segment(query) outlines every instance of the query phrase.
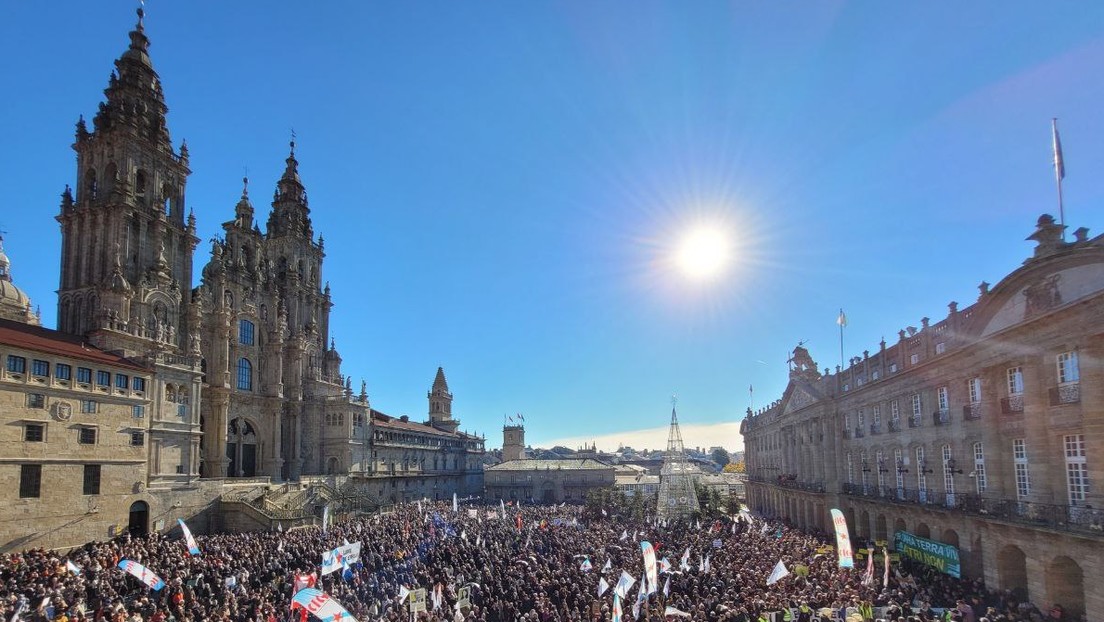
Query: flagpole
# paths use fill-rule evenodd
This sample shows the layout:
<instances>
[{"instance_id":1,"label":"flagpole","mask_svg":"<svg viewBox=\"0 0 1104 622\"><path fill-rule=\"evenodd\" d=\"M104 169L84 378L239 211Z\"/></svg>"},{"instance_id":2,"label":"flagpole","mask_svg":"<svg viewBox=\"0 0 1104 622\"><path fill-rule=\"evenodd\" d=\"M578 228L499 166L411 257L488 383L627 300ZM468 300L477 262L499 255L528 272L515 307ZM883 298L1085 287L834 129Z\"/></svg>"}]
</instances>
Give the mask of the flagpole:
<instances>
[{"instance_id":1,"label":"flagpole","mask_svg":"<svg viewBox=\"0 0 1104 622\"><path fill-rule=\"evenodd\" d=\"M840 331L840 359L841 363L840 368L841 372L844 368L844 328L847 321L842 308L840 308L840 314L837 321Z\"/></svg>"},{"instance_id":2,"label":"flagpole","mask_svg":"<svg viewBox=\"0 0 1104 622\"><path fill-rule=\"evenodd\" d=\"M1056 124L1058 118L1052 118L1052 129L1054 152L1054 161L1056 182L1060 219L1060 225L1062 225L1062 239L1065 240L1065 232L1064 209L1062 190L1062 180L1064 177L1064 160L1061 149L1061 145Z\"/></svg>"}]
</instances>

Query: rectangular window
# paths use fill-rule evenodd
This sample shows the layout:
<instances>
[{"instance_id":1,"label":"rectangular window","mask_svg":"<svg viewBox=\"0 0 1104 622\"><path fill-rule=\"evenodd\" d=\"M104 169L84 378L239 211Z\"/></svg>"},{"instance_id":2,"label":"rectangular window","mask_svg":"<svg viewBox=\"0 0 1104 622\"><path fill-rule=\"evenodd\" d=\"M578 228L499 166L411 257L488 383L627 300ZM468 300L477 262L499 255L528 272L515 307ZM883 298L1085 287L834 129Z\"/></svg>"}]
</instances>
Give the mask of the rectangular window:
<instances>
[{"instance_id":1,"label":"rectangular window","mask_svg":"<svg viewBox=\"0 0 1104 622\"><path fill-rule=\"evenodd\" d=\"M78 442L81 444L95 444L96 440L96 428L92 427L80 427L78 434Z\"/></svg>"},{"instance_id":2,"label":"rectangular window","mask_svg":"<svg viewBox=\"0 0 1104 622\"><path fill-rule=\"evenodd\" d=\"M110 378L111 374L106 371L98 370L96 373L96 385L104 387L110 386Z\"/></svg>"},{"instance_id":3,"label":"rectangular window","mask_svg":"<svg viewBox=\"0 0 1104 622\"><path fill-rule=\"evenodd\" d=\"M940 342L935 345L935 354L939 355L945 353L946 349L946 345L945 342Z\"/></svg>"},{"instance_id":4,"label":"rectangular window","mask_svg":"<svg viewBox=\"0 0 1104 622\"><path fill-rule=\"evenodd\" d=\"M937 396L938 400L939 410L943 411L947 411L949 407L948 391L947 387L944 386L937 389Z\"/></svg>"},{"instance_id":5,"label":"rectangular window","mask_svg":"<svg viewBox=\"0 0 1104 622\"><path fill-rule=\"evenodd\" d=\"M974 460L974 471L973 473L976 485L977 493L980 494L986 492L987 486L983 445L980 441L973 444Z\"/></svg>"},{"instance_id":6,"label":"rectangular window","mask_svg":"<svg viewBox=\"0 0 1104 622\"><path fill-rule=\"evenodd\" d=\"M101 475L101 465L84 465L83 492L84 495L96 495L100 494Z\"/></svg>"},{"instance_id":7,"label":"rectangular window","mask_svg":"<svg viewBox=\"0 0 1104 622\"><path fill-rule=\"evenodd\" d=\"M885 481L885 474L886 470L885 463L885 458L882 450L877 450L876 455L876 461L878 470L877 483L880 495L884 495Z\"/></svg>"},{"instance_id":8,"label":"rectangular window","mask_svg":"<svg viewBox=\"0 0 1104 622\"><path fill-rule=\"evenodd\" d=\"M899 400L894 400L890 401L891 411L891 423L898 424L900 420L900 415Z\"/></svg>"},{"instance_id":9,"label":"rectangular window","mask_svg":"<svg viewBox=\"0 0 1104 622\"><path fill-rule=\"evenodd\" d=\"M12 355L8 355L6 367L7 371L13 373L24 373L26 370L26 359L23 357Z\"/></svg>"},{"instance_id":10,"label":"rectangular window","mask_svg":"<svg viewBox=\"0 0 1104 622\"><path fill-rule=\"evenodd\" d=\"M1089 483L1084 434L1065 435L1064 442L1069 501L1072 506L1080 503L1084 503L1089 492Z\"/></svg>"},{"instance_id":11,"label":"rectangular window","mask_svg":"<svg viewBox=\"0 0 1104 622\"><path fill-rule=\"evenodd\" d=\"M145 392L146 388L146 382L145 378L139 377L134 377L132 387L134 391L139 392Z\"/></svg>"},{"instance_id":12,"label":"rectangular window","mask_svg":"<svg viewBox=\"0 0 1104 622\"><path fill-rule=\"evenodd\" d=\"M872 407L872 423L876 426L880 424L880 405L876 405Z\"/></svg>"},{"instance_id":13,"label":"rectangular window","mask_svg":"<svg viewBox=\"0 0 1104 622\"><path fill-rule=\"evenodd\" d=\"M115 374L115 387L118 389L124 390L128 388L129 382L129 377L124 374Z\"/></svg>"},{"instance_id":14,"label":"rectangular window","mask_svg":"<svg viewBox=\"0 0 1104 622\"><path fill-rule=\"evenodd\" d=\"M981 378L976 377L967 381L968 386L969 400L969 404L979 404L981 401Z\"/></svg>"},{"instance_id":15,"label":"rectangular window","mask_svg":"<svg viewBox=\"0 0 1104 622\"><path fill-rule=\"evenodd\" d=\"M1010 396L1015 395L1022 395L1024 390L1023 382L1022 367L1014 367L1007 370L1007 380L1008 392Z\"/></svg>"},{"instance_id":16,"label":"rectangular window","mask_svg":"<svg viewBox=\"0 0 1104 622\"><path fill-rule=\"evenodd\" d=\"M851 453L846 454L847 468L847 474L848 484L854 484L854 474L852 457Z\"/></svg>"},{"instance_id":17,"label":"rectangular window","mask_svg":"<svg viewBox=\"0 0 1104 622\"><path fill-rule=\"evenodd\" d=\"M98 403L93 400L80 400L80 412L86 414L93 414L97 413L98 407Z\"/></svg>"},{"instance_id":18,"label":"rectangular window","mask_svg":"<svg viewBox=\"0 0 1104 622\"><path fill-rule=\"evenodd\" d=\"M860 453L861 481L864 495L868 493L868 473L870 471L865 451Z\"/></svg>"},{"instance_id":19,"label":"rectangular window","mask_svg":"<svg viewBox=\"0 0 1104 622\"><path fill-rule=\"evenodd\" d=\"M913 353L915 354L911 354L910 359L910 363L914 365L918 363L919 359L919 354Z\"/></svg>"},{"instance_id":20,"label":"rectangular window","mask_svg":"<svg viewBox=\"0 0 1104 622\"><path fill-rule=\"evenodd\" d=\"M902 450L898 448L894 450L894 467L896 474L896 486L898 499L904 499L904 477L905 467L903 461Z\"/></svg>"},{"instance_id":21,"label":"rectangular window","mask_svg":"<svg viewBox=\"0 0 1104 622\"><path fill-rule=\"evenodd\" d=\"M133 418L143 418L145 414L145 405L134 405L132 408Z\"/></svg>"},{"instance_id":22,"label":"rectangular window","mask_svg":"<svg viewBox=\"0 0 1104 622\"><path fill-rule=\"evenodd\" d=\"M879 371L875 369L872 373L872 380L878 380L880 376L880 372Z\"/></svg>"},{"instance_id":23,"label":"rectangular window","mask_svg":"<svg viewBox=\"0 0 1104 622\"><path fill-rule=\"evenodd\" d=\"M950 445L943 445L942 450L942 459L944 483L944 490L946 497L945 502L949 507L953 507L955 502L954 497L955 492L954 479L955 474L952 470L952 465L956 468L953 457L952 450Z\"/></svg>"},{"instance_id":24,"label":"rectangular window","mask_svg":"<svg viewBox=\"0 0 1104 622\"><path fill-rule=\"evenodd\" d=\"M925 457L924 446L917 446L915 450L916 464L917 482L918 486L919 500L923 503L927 503L927 492L926 471L928 468Z\"/></svg>"},{"instance_id":25,"label":"rectangular window","mask_svg":"<svg viewBox=\"0 0 1104 622\"><path fill-rule=\"evenodd\" d=\"M889 372L892 373L896 373L897 371L897 364L895 363L891 363L889 367Z\"/></svg>"},{"instance_id":26,"label":"rectangular window","mask_svg":"<svg viewBox=\"0 0 1104 622\"><path fill-rule=\"evenodd\" d=\"M911 396L912 415L915 417L920 417L922 413L922 403L920 394L916 393Z\"/></svg>"},{"instance_id":27,"label":"rectangular window","mask_svg":"<svg viewBox=\"0 0 1104 622\"><path fill-rule=\"evenodd\" d=\"M21 465L19 494L20 498L36 498L40 497L41 478L41 465L36 464L32 465L28 464Z\"/></svg>"},{"instance_id":28,"label":"rectangular window","mask_svg":"<svg viewBox=\"0 0 1104 622\"><path fill-rule=\"evenodd\" d=\"M1017 495L1018 499L1022 500L1029 496L1030 492L1029 464L1026 449L1026 443L1024 439L1014 439L1013 444L1013 449L1014 467Z\"/></svg>"},{"instance_id":29,"label":"rectangular window","mask_svg":"<svg viewBox=\"0 0 1104 622\"><path fill-rule=\"evenodd\" d=\"M28 408L39 409L45 408L45 394L29 393L27 396L26 403Z\"/></svg>"},{"instance_id":30,"label":"rectangular window","mask_svg":"<svg viewBox=\"0 0 1104 622\"><path fill-rule=\"evenodd\" d=\"M240 344L250 346L254 345L254 324L248 320L242 319L239 323L239 340Z\"/></svg>"},{"instance_id":31,"label":"rectangular window","mask_svg":"<svg viewBox=\"0 0 1104 622\"><path fill-rule=\"evenodd\" d=\"M71 378L72 369L70 365L59 363L55 365L54 375L56 379L63 380L70 380Z\"/></svg>"},{"instance_id":32,"label":"rectangular window","mask_svg":"<svg viewBox=\"0 0 1104 622\"><path fill-rule=\"evenodd\" d=\"M44 442L44 436L45 424L26 424L24 427L24 442Z\"/></svg>"},{"instance_id":33,"label":"rectangular window","mask_svg":"<svg viewBox=\"0 0 1104 622\"><path fill-rule=\"evenodd\" d=\"M131 431L131 446L139 447L144 446L144 431Z\"/></svg>"},{"instance_id":34,"label":"rectangular window","mask_svg":"<svg viewBox=\"0 0 1104 622\"><path fill-rule=\"evenodd\" d=\"M860 408L857 412L857 426L861 429L865 427L865 410Z\"/></svg>"},{"instance_id":35,"label":"rectangular window","mask_svg":"<svg viewBox=\"0 0 1104 622\"><path fill-rule=\"evenodd\" d=\"M43 377L49 376L49 362L44 360L34 359L32 362L32 375Z\"/></svg>"},{"instance_id":36,"label":"rectangular window","mask_svg":"<svg viewBox=\"0 0 1104 622\"><path fill-rule=\"evenodd\" d=\"M1057 364L1058 380L1060 384L1075 383L1079 381L1079 369L1077 351L1068 351L1058 355L1057 360Z\"/></svg>"},{"instance_id":37,"label":"rectangular window","mask_svg":"<svg viewBox=\"0 0 1104 622\"><path fill-rule=\"evenodd\" d=\"M90 384L92 376L92 369L83 367L77 367L77 382L81 383Z\"/></svg>"}]
</instances>

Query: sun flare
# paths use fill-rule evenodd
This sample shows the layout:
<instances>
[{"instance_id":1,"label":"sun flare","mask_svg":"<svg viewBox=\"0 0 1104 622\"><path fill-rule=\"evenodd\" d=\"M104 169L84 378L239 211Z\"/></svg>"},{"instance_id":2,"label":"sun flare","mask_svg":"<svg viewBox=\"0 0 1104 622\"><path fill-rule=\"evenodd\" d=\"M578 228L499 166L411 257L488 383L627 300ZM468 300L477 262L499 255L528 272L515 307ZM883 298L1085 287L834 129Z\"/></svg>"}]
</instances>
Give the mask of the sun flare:
<instances>
[{"instance_id":1,"label":"sun flare","mask_svg":"<svg viewBox=\"0 0 1104 622\"><path fill-rule=\"evenodd\" d=\"M675 263L686 276L701 281L713 279L723 272L730 260L731 250L731 243L725 232L718 227L701 225L687 231L678 242L675 255Z\"/></svg>"}]
</instances>

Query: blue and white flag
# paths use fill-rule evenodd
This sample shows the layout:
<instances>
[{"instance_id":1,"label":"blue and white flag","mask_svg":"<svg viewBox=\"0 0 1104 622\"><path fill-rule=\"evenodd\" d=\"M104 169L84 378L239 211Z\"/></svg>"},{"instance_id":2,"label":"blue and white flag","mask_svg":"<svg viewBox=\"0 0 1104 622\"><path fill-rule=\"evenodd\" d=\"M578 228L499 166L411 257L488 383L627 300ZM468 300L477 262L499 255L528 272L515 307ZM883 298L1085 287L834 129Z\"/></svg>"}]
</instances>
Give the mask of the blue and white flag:
<instances>
[{"instance_id":1,"label":"blue and white flag","mask_svg":"<svg viewBox=\"0 0 1104 622\"><path fill-rule=\"evenodd\" d=\"M590 562L588 555L584 560L580 566L580 571L585 572L589 572L592 568L591 560Z\"/></svg>"},{"instance_id":2,"label":"blue and white flag","mask_svg":"<svg viewBox=\"0 0 1104 622\"><path fill-rule=\"evenodd\" d=\"M200 550L196 541L186 524L182 519L178 519L178 523L184 535L189 554L189 555L194 556L200 555Z\"/></svg>"},{"instance_id":3,"label":"blue and white flag","mask_svg":"<svg viewBox=\"0 0 1104 622\"><path fill-rule=\"evenodd\" d=\"M75 564L70 560L66 560L66 568L74 575L80 576L81 572L81 568Z\"/></svg>"},{"instance_id":4,"label":"blue and white flag","mask_svg":"<svg viewBox=\"0 0 1104 622\"><path fill-rule=\"evenodd\" d=\"M636 579L623 570L620 578L614 589L615 593L619 595L623 598L627 595L628 591L636 581Z\"/></svg>"}]
</instances>

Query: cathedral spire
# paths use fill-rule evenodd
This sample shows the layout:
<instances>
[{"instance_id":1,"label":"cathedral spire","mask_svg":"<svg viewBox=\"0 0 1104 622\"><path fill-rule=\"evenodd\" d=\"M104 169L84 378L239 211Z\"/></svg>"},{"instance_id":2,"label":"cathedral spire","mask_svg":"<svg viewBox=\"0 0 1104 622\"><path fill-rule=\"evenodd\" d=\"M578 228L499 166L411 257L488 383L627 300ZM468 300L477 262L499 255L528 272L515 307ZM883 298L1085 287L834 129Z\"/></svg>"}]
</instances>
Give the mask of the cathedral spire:
<instances>
[{"instance_id":1,"label":"cathedral spire","mask_svg":"<svg viewBox=\"0 0 1104 622\"><path fill-rule=\"evenodd\" d=\"M285 171L278 182L267 227L269 236L297 235L313 242L313 229L310 220L306 193L298 171L298 161L295 154L296 144L293 133L289 154L285 161L286 165Z\"/></svg>"},{"instance_id":2,"label":"cathedral spire","mask_svg":"<svg viewBox=\"0 0 1104 622\"><path fill-rule=\"evenodd\" d=\"M248 177L243 177L243 187L241 197L235 208L235 223L240 227L248 229L253 226L254 209L248 194Z\"/></svg>"}]
</instances>

